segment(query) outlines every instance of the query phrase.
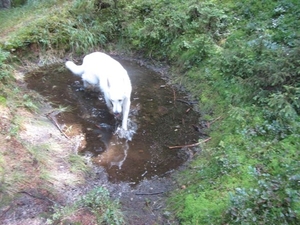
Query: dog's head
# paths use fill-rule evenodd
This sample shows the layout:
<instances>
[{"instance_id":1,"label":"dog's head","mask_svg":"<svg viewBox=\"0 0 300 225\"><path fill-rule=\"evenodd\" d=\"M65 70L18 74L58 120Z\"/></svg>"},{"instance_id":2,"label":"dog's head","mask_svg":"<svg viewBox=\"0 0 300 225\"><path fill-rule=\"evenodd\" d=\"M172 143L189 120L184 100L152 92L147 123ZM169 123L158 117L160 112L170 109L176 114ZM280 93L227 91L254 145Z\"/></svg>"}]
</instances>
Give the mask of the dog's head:
<instances>
[{"instance_id":1,"label":"dog's head","mask_svg":"<svg viewBox=\"0 0 300 225\"><path fill-rule=\"evenodd\" d=\"M123 106L123 98L112 98L111 97L110 102L112 106L112 111L115 117L119 117L121 115Z\"/></svg>"},{"instance_id":2,"label":"dog's head","mask_svg":"<svg viewBox=\"0 0 300 225\"><path fill-rule=\"evenodd\" d=\"M107 94L109 98L108 98L110 102L112 108L111 110L115 117L119 117L121 115L123 108L123 104L127 97L126 93L124 89L124 88L126 84L126 80L123 79L122 81L118 80L117 81L112 79L112 80L107 79L107 84L108 90ZM129 83L129 87L131 91L131 86Z\"/></svg>"},{"instance_id":3,"label":"dog's head","mask_svg":"<svg viewBox=\"0 0 300 225\"><path fill-rule=\"evenodd\" d=\"M112 109L111 107L112 113L113 113L115 117L119 117L121 114L123 109L124 93L119 90L115 91L110 91L109 95L109 99Z\"/></svg>"}]
</instances>

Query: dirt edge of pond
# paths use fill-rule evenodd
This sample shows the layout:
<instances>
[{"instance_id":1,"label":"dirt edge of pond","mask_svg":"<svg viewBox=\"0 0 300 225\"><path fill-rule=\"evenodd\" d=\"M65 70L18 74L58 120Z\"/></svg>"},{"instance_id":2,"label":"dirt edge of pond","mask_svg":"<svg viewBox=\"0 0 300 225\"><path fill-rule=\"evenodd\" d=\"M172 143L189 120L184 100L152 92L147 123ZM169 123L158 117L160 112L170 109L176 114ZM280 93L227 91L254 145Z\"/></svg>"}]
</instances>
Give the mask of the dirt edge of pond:
<instances>
[{"instance_id":1,"label":"dirt edge of pond","mask_svg":"<svg viewBox=\"0 0 300 225\"><path fill-rule=\"evenodd\" d=\"M2 147L0 153L1 159L5 162L6 168L0 168L7 172L5 176L7 188L3 186L2 190L9 190L9 192L1 191L0 196L1 201L0 210L0 220L2 224L45 224L47 216L52 215L53 205L60 205L64 206L70 204L94 188L100 186L106 187L110 191L112 199L120 199L127 224L177 224L173 217L164 208L168 193L178 187L171 174L164 178L155 177L150 180L145 180L134 188L125 183L112 184L108 182L105 172L99 168L94 168L87 158L81 168L72 168L69 157L76 154L79 136L71 139L66 138L57 127L55 123L46 116L57 109L52 108L43 98L33 91L27 89L23 79L24 71L17 71L15 74L16 82L23 96L30 95L38 106L38 112L31 112L21 107L12 109L8 106L2 106L0 143ZM79 217L74 217L72 222L79 222L83 224L90 224L90 213L80 213ZM155 70L167 80L167 67L162 67ZM142 65L154 70L154 66L140 58L138 62ZM16 173L20 174L20 178L14 180L9 178ZM18 126L18 133L14 135L11 131L14 126ZM59 58L53 61L63 62Z\"/></svg>"}]
</instances>

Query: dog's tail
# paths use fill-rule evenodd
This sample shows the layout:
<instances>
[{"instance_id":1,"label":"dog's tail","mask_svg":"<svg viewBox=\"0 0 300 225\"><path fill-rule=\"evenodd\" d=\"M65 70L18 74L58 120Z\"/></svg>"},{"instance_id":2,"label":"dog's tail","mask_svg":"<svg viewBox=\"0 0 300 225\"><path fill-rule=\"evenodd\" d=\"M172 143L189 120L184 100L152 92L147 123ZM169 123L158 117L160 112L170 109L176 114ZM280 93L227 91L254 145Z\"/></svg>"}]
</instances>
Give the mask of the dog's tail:
<instances>
[{"instance_id":1,"label":"dog's tail","mask_svg":"<svg viewBox=\"0 0 300 225\"><path fill-rule=\"evenodd\" d=\"M67 61L65 64L66 66L73 74L81 77L84 72L84 67L83 69L82 65L77 65L73 62L71 61Z\"/></svg>"}]
</instances>

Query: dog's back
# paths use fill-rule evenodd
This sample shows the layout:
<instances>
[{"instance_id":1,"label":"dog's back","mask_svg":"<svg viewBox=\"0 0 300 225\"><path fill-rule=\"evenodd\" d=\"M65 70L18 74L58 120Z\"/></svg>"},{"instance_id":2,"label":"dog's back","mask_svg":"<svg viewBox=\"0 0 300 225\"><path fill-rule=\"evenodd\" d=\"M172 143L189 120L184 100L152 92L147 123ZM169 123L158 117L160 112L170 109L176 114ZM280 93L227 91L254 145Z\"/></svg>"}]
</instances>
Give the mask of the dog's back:
<instances>
[{"instance_id":1,"label":"dog's back","mask_svg":"<svg viewBox=\"0 0 300 225\"><path fill-rule=\"evenodd\" d=\"M90 74L97 76L100 82L100 87L103 92L109 92L113 90L113 92L125 91L127 95L131 93L131 83L127 72L119 62L115 60L111 57L103 53L99 52L95 52L88 55L84 58L83 63L85 69L85 73Z\"/></svg>"}]
</instances>

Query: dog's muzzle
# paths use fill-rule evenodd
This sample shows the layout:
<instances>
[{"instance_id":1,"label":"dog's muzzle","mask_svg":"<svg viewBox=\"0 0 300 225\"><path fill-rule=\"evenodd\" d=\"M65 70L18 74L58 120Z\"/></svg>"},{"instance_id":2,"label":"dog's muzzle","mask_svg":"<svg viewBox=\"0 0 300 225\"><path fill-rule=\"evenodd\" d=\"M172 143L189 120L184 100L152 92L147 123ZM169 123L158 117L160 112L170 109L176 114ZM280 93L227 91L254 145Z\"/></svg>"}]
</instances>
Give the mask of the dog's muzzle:
<instances>
[{"instance_id":1,"label":"dog's muzzle","mask_svg":"<svg viewBox=\"0 0 300 225\"><path fill-rule=\"evenodd\" d=\"M114 117L117 118L119 118L121 114L122 113L114 113Z\"/></svg>"}]
</instances>

